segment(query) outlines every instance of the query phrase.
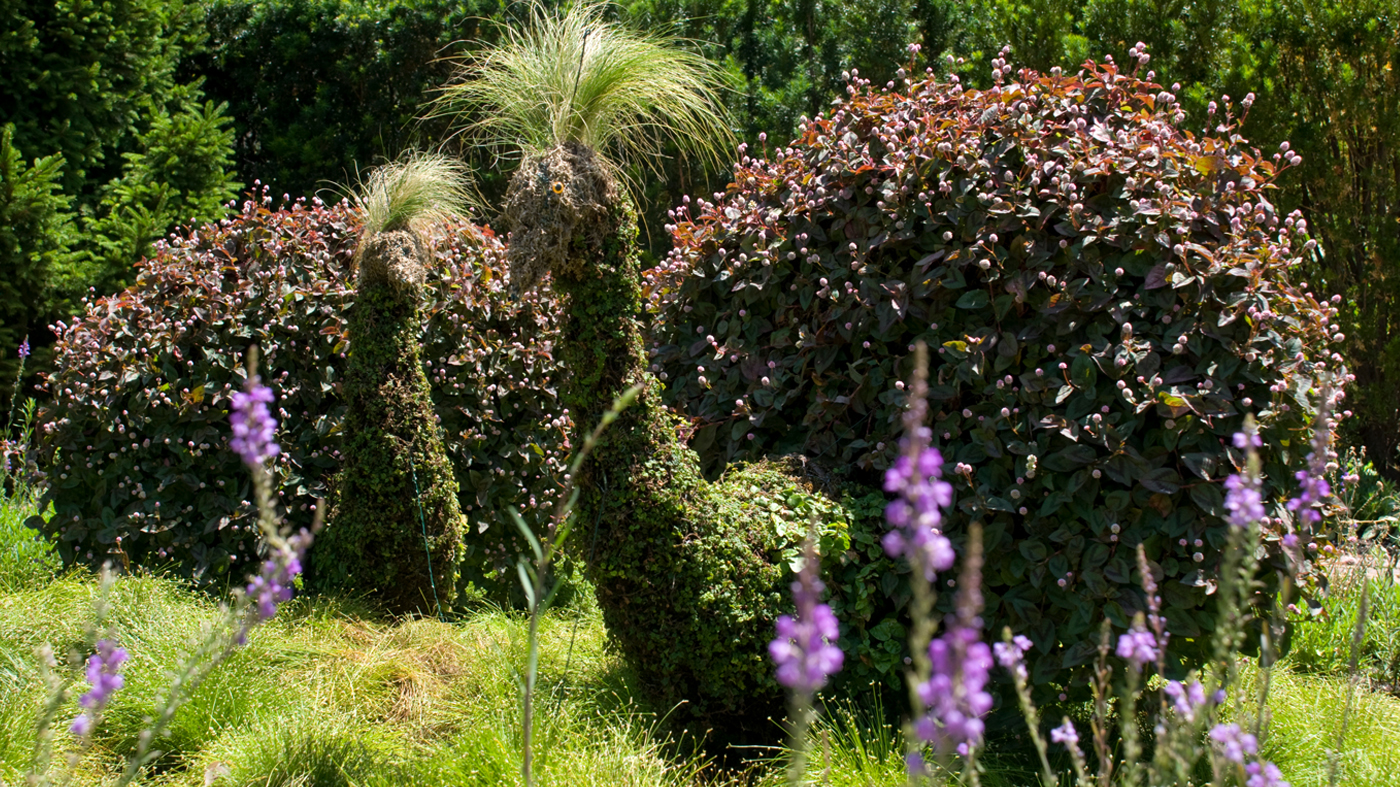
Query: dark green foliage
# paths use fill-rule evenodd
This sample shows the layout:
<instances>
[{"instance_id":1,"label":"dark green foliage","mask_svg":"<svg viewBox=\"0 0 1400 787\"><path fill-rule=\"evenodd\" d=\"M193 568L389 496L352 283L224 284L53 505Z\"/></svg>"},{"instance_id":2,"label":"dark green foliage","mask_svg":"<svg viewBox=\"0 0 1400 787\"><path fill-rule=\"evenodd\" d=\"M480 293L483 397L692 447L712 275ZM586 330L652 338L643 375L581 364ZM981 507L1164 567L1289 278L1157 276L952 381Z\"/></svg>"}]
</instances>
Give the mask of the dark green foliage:
<instances>
[{"instance_id":1,"label":"dark green foliage","mask_svg":"<svg viewBox=\"0 0 1400 787\"><path fill-rule=\"evenodd\" d=\"M63 327L57 347L58 367L47 382L53 398L41 408L42 452L55 514L42 528L57 541L65 562L97 565L108 558L152 567L167 564L179 574L213 580L253 559L256 536L247 471L227 448L229 394L242 387L244 353L252 343L260 346L262 375L274 391L282 454L273 469L291 525L309 525L314 502L337 469L345 437L343 385L348 345L345 315L355 302L348 274L359 228L359 218L345 207L298 204L274 212L266 195L229 219L160 245L131 289L96 301L73 325ZM517 556L516 531L503 514L512 504L531 517L552 503L553 475L562 466L567 420L558 419L550 339L554 326L548 290L510 300L504 281L504 249L491 232L464 225L430 238L432 261L420 310L422 355L469 522L464 578L494 588L498 570Z\"/></svg>"},{"instance_id":2,"label":"dark green foliage","mask_svg":"<svg viewBox=\"0 0 1400 787\"><path fill-rule=\"evenodd\" d=\"M905 54L905 45L919 39L920 29L927 25L939 30L939 8L956 6L944 0L868 0L858 3L805 0L778 2L772 0L625 0L626 20L644 29L671 31L693 40L708 58L727 67L734 90L724 97L738 136L756 145L760 132L785 141L798 127L800 118L820 114L843 89L842 72L854 68L881 83L893 77ZM680 158L665 163L666 178L648 180L643 202L644 253L659 258L668 250L663 211L687 194L705 195L724 187L732 173L682 170Z\"/></svg>"},{"instance_id":3,"label":"dark green foliage","mask_svg":"<svg viewBox=\"0 0 1400 787\"><path fill-rule=\"evenodd\" d=\"M171 106L151 106L147 127L137 135L134 150L121 154L124 163L120 176L105 184L99 201L81 228L85 240L76 264L55 282L55 295L60 301L60 313L72 313L88 286L104 293L125 285L134 275L134 263L152 251L152 244L176 224L194 225L224 214L224 202L234 194L237 184L227 176L233 133L221 108L210 102L199 103L194 89L178 88L171 97Z\"/></svg>"},{"instance_id":4,"label":"dark green foliage","mask_svg":"<svg viewBox=\"0 0 1400 787\"><path fill-rule=\"evenodd\" d=\"M1355 2L1283 0L1264 7L1248 37L1263 50L1257 54L1258 73L1241 73L1240 82L1253 76L1261 86L1259 106L1270 110L1256 136L1269 143L1290 138L1306 162L1287 186L1285 205L1302 207L1326 253L1312 264L1313 281L1322 291L1340 293L1345 303L1339 321L1347 336L1343 351L1356 372L1355 420L1348 425L1351 436L1363 445L1389 481L1400 481L1400 286L1400 70L1400 6L1390 0ZM1277 51L1265 49L1269 41L1277 43Z\"/></svg>"},{"instance_id":5,"label":"dark green foliage","mask_svg":"<svg viewBox=\"0 0 1400 787\"><path fill-rule=\"evenodd\" d=\"M51 234L56 248L69 247L72 253L55 257L45 278L24 280L20 299L28 305L26 315L6 314L2 331L31 336L39 347L49 344L48 321L77 312L90 286L107 293L131 280L134 263L150 250L150 243L181 222L213 220L222 214L221 204L236 194L228 175L232 139L222 107L203 101L197 79L176 74L181 59L199 47L204 36L200 3L158 0L9 0L0 4L0 122L14 125L14 145L30 158L57 156L51 196L63 200L54 210ZM40 354L34 367L46 368L46 355Z\"/></svg>"},{"instance_id":6,"label":"dark green foliage","mask_svg":"<svg viewBox=\"0 0 1400 787\"><path fill-rule=\"evenodd\" d=\"M701 422L693 444L712 463L797 451L874 480L895 454L912 346L919 339L936 349L930 381L934 444L944 452L957 494L952 534L982 521L987 552L999 556L985 571L987 616L994 632L1006 623L1036 640L1035 681L1068 680L1088 659L1102 617L1122 628L1142 605L1132 550L1142 542L1161 580L1167 619L1179 642L1213 629L1212 577L1224 539L1221 482L1242 460L1228 442L1249 411L1260 419L1270 497L1286 493L1303 458L1318 385L1347 371L1328 349L1336 310L1291 283L1291 269L1312 246L1296 216L1283 216L1268 199L1284 165L1253 153L1228 125L1228 139L1189 136L1174 127L1181 117L1170 95L1109 65L1065 77L1023 72L1020 80L982 92L925 80L888 91L867 87L806 128L790 149L739 161L735 182L720 200L679 210L674 255L651 275L650 291L658 322L652 367L670 382L669 399ZM1264 537L1272 550L1281 536L1277 523Z\"/></svg>"},{"instance_id":7,"label":"dark green foliage","mask_svg":"<svg viewBox=\"0 0 1400 787\"><path fill-rule=\"evenodd\" d=\"M200 37L198 4L157 0L7 0L0 8L4 34L0 38L0 120L17 125L16 144L31 155L61 153L66 163L62 184L65 192L86 202L95 199L101 186L122 172L121 152L129 150L140 118L175 86L175 72L180 56L197 44Z\"/></svg>"},{"instance_id":8,"label":"dark green foliage","mask_svg":"<svg viewBox=\"0 0 1400 787\"><path fill-rule=\"evenodd\" d=\"M414 268L415 278L421 275L427 249L414 231L385 232L362 241L360 278L346 329L350 346L342 395L348 405L341 429L345 434L340 471L334 478L331 512L310 556L313 583L325 589L370 592L393 612L439 612L454 599L464 528L457 498L457 484L439 431L419 348L421 281L388 281L366 277L367 266L394 256L400 267Z\"/></svg>"},{"instance_id":9,"label":"dark green foliage","mask_svg":"<svg viewBox=\"0 0 1400 787\"><path fill-rule=\"evenodd\" d=\"M447 81L454 67L448 58L463 55L476 40L495 31L482 20L498 12L499 0L394 0L388 3L365 0L215 0L208 9L209 48L187 66L204 77L207 94L227 103L236 125L236 165L240 178L271 185L277 193L312 195L332 182L347 182L361 170L386 159L393 160L417 138L440 140L447 133L441 122L420 127L416 115L434 87Z\"/></svg>"},{"instance_id":10,"label":"dark green foliage","mask_svg":"<svg viewBox=\"0 0 1400 787\"><path fill-rule=\"evenodd\" d=\"M1211 133L1220 120L1207 110L1225 94L1238 101L1251 92L1258 98L1248 124L1250 138L1267 153L1287 139L1305 161L1278 179L1279 190L1271 198L1283 214L1301 208L1325 254L1306 260L1304 274L1322 293L1341 295L1348 306L1338 317L1347 337L1341 346L1357 376L1351 405L1359 416L1343 427L1348 439L1362 443L1389 479L1400 479L1400 405L1400 343L1395 266L1400 256L1400 106L1400 25L1394 0L1339 2L1335 0L1090 0L1081 3L1064 0L910 0L872 4L780 3L757 0L633 0L625 7L648 26L672 26L702 42L707 54L728 64L739 86L731 102L741 136L756 146L759 132L768 132L773 143L787 143L801 114L814 115L845 87L838 80L840 70L857 69L879 87L893 77L905 41L922 43L924 56L938 64L945 53L967 58L955 68L969 85L988 87L988 63L1004 45L1012 45L1011 61L1043 71L1110 55L1121 57L1137 41L1147 42L1159 83L1183 85L1178 93L1190 127ZM647 201L675 205L682 194L709 195L726 181L674 178L653 185ZM650 247L661 254L660 217L649 213ZM815 57L796 57L810 47Z\"/></svg>"},{"instance_id":11,"label":"dark green foliage","mask_svg":"<svg viewBox=\"0 0 1400 787\"><path fill-rule=\"evenodd\" d=\"M62 156L55 154L25 162L21 151L12 143L14 127L6 124L0 131L0 402L9 403L18 392L11 390L18 364L17 349L27 335L28 328L47 314L45 294L56 269L62 266L69 253L67 201L62 195L59 181L63 165Z\"/></svg>"}]
</instances>

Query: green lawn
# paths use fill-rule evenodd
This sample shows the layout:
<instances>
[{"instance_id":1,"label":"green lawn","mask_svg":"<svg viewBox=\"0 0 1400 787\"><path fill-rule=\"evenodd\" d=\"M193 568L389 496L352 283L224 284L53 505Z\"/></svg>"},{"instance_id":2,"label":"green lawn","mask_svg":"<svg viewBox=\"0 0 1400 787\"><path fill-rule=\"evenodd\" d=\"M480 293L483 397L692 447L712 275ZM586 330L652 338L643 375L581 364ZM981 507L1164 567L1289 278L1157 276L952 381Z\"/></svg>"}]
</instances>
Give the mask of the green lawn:
<instances>
[{"instance_id":1,"label":"green lawn","mask_svg":"<svg viewBox=\"0 0 1400 787\"><path fill-rule=\"evenodd\" d=\"M491 785L519 783L520 745L517 677L525 662L527 621L520 614L485 608L448 623L427 619L384 621L359 604L318 599L291 601L199 689L157 746L166 752L142 783L150 785ZM756 762L740 772L719 772L663 728L654 712L634 701L628 671L605 647L605 629L586 593L573 606L550 613L544 620L536 754L540 785L781 785L784 777L770 749L744 753ZM47 643L61 657L81 644L98 592L97 579L83 572L61 574L45 546L32 540L20 524L33 508L23 499L0 507L0 780L15 784L34 750L33 724L44 696L35 649ZM92 744L76 753L73 784L98 785L113 778L182 655L218 615L214 600L170 579L131 575L117 580L111 596L114 633L133 656L124 671L128 685L117 693ZM1267 754L1295 787L1324 785L1350 683L1335 653L1322 663L1313 657L1274 672ZM814 782L843 787L902 784L903 749L899 734L858 703L837 702L813 731L809 772ZM1355 694L1340 784L1400 786L1400 699L1362 687ZM1023 752L992 750L983 783L989 787L1035 783ZM1349 595L1337 594L1335 619L1344 626ZM1372 627L1367 639L1395 637L1395 627ZM1328 635L1315 627L1308 635L1312 653ZM60 717L64 726L78 712L72 700ZM71 752L73 741L63 731L57 745Z\"/></svg>"}]
</instances>

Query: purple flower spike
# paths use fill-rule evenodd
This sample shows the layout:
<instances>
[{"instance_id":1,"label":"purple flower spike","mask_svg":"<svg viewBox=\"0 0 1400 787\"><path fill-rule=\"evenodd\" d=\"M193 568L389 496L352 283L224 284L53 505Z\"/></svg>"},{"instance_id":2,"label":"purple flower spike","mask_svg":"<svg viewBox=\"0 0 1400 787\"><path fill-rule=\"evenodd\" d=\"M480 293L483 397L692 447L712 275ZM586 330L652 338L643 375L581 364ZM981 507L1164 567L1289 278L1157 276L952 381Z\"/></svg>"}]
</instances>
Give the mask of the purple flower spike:
<instances>
[{"instance_id":1,"label":"purple flower spike","mask_svg":"<svg viewBox=\"0 0 1400 787\"><path fill-rule=\"evenodd\" d=\"M993 699L986 689L993 661L991 648L980 641L977 629L965 626L955 626L929 644L929 654L932 666L931 678L917 688L920 699L928 710L927 715L916 722L915 729L920 739L930 742L939 750L966 752L966 747L980 744L985 727L982 718L992 707Z\"/></svg>"},{"instance_id":2,"label":"purple flower spike","mask_svg":"<svg viewBox=\"0 0 1400 787\"><path fill-rule=\"evenodd\" d=\"M1229 760L1238 764L1244 764L1246 756L1251 756L1257 754L1258 745L1257 740L1253 735L1242 731L1238 724L1217 724L1208 735L1222 756Z\"/></svg>"},{"instance_id":3,"label":"purple flower spike","mask_svg":"<svg viewBox=\"0 0 1400 787\"><path fill-rule=\"evenodd\" d=\"M28 358L31 352L29 341L27 335L18 347L18 357L22 360Z\"/></svg>"},{"instance_id":4,"label":"purple flower spike","mask_svg":"<svg viewBox=\"0 0 1400 787\"><path fill-rule=\"evenodd\" d=\"M1118 656L1134 664L1139 668L1157 659L1157 642L1151 631L1135 629L1120 636L1116 651Z\"/></svg>"},{"instance_id":5,"label":"purple flower spike","mask_svg":"<svg viewBox=\"0 0 1400 787\"><path fill-rule=\"evenodd\" d=\"M1281 772L1277 766L1269 762L1261 760L1247 764L1246 769L1247 776L1246 787L1289 787L1289 783L1282 778Z\"/></svg>"},{"instance_id":6,"label":"purple flower spike","mask_svg":"<svg viewBox=\"0 0 1400 787\"><path fill-rule=\"evenodd\" d=\"M1023 635L1016 635L1010 643L1001 642L993 644L993 649L997 662L1006 669L1013 669L1022 664L1023 660L1023 654L1029 651L1033 646L1033 642Z\"/></svg>"},{"instance_id":7,"label":"purple flower spike","mask_svg":"<svg viewBox=\"0 0 1400 787\"><path fill-rule=\"evenodd\" d=\"M844 654L835 644L839 632L837 619L829 606L819 602L825 586L817 576L820 562L814 548L809 548L797 581L792 584L796 605L796 616L781 615L776 622L777 637L769 644L769 653L776 665L776 678L780 684L808 697L823 687L829 677L839 671L843 665Z\"/></svg>"},{"instance_id":8,"label":"purple flower spike","mask_svg":"<svg viewBox=\"0 0 1400 787\"><path fill-rule=\"evenodd\" d=\"M1069 719L1065 719L1063 724L1060 727L1052 729L1050 735L1052 742L1063 744L1068 748L1072 748L1078 745L1079 739L1077 732L1072 723Z\"/></svg>"},{"instance_id":9,"label":"purple flower spike","mask_svg":"<svg viewBox=\"0 0 1400 787\"><path fill-rule=\"evenodd\" d=\"M276 421L271 417L268 406L274 399L271 389L260 384L258 376L249 379L247 391L232 393L232 412L231 416L233 435L229 445L251 466L260 466L267 460L279 455L280 448L275 441Z\"/></svg>"},{"instance_id":10,"label":"purple flower spike","mask_svg":"<svg viewBox=\"0 0 1400 787\"><path fill-rule=\"evenodd\" d=\"M1303 521L1315 524L1321 520L1321 513L1317 507L1330 495L1330 486L1325 478L1309 470L1300 470L1295 475L1300 484L1300 495L1287 503L1289 510L1297 512Z\"/></svg>"},{"instance_id":11,"label":"purple flower spike","mask_svg":"<svg viewBox=\"0 0 1400 787\"><path fill-rule=\"evenodd\" d=\"M1173 701L1173 706L1179 715L1187 721L1193 721L1197 710L1206 704L1207 699L1204 688L1197 680L1187 684L1172 680L1164 688L1165 695Z\"/></svg>"},{"instance_id":12,"label":"purple flower spike","mask_svg":"<svg viewBox=\"0 0 1400 787\"><path fill-rule=\"evenodd\" d=\"M70 724L70 730L74 735L83 736L90 733L97 717L115 692L123 688L124 680L120 673L121 666L128 658L128 651L103 638L96 643L97 652L87 659L86 676L92 688L80 697L79 703L85 710Z\"/></svg>"},{"instance_id":13,"label":"purple flower spike","mask_svg":"<svg viewBox=\"0 0 1400 787\"><path fill-rule=\"evenodd\" d=\"M1301 470L1294 474L1300 485L1300 495L1287 503L1288 509L1297 513L1304 523L1314 524L1322 519L1320 508L1331 494L1331 487L1325 479L1328 462L1334 457L1331 446L1335 400L1339 393L1329 387L1324 389L1314 425L1307 470Z\"/></svg>"},{"instance_id":14,"label":"purple flower spike","mask_svg":"<svg viewBox=\"0 0 1400 787\"><path fill-rule=\"evenodd\" d=\"M1246 529L1264 518L1265 513L1259 479L1243 474L1233 474L1226 479L1225 484L1227 490L1225 505L1228 512L1227 521L1231 526Z\"/></svg>"},{"instance_id":15,"label":"purple flower spike","mask_svg":"<svg viewBox=\"0 0 1400 787\"><path fill-rule=\"evenodd\" d=\"M305 529L287 540L286 547L278 550L264 563L260 574L252 579L247 586L246 591L248 597L255 600L259 618L264 621L275 616L278 604L292 599L292 583L302 570L301 561L312 540L312 534Z\"/></svg>"},{"instance_id":16,"label":"purple flower spike","mask_svg":"<svg viewBox=\"0 0 1400 787\"><path fill-rule=\"evenodd\" d=\"M906 450L886 472L884 489L899 494L886 508L886 519L894 528L881 540L886 552L893 557L904 557L913 566L921 566L928 581L932 581L938 572L948 570L955 563L955 554L950 541L941 533L942 509L952 504L953 486L940 478L943 460L938 450L927 446L928 430L920 426L918 444L924 445L913 461L910 457L908 444Z\"/></svg>"}]
</instances>

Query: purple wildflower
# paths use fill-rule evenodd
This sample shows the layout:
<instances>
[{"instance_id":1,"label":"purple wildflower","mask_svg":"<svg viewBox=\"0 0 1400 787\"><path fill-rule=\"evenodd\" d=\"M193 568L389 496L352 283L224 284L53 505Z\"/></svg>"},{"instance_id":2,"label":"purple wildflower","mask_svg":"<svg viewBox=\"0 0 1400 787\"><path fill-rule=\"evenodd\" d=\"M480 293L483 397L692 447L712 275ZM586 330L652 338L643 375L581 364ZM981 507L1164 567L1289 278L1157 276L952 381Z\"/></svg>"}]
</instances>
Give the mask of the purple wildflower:
<instances>
[{"instance_id":1,"label":"purple wildflower","mask_svg":"<svg viewBox=\"0 0 1400 787\"><path fill-rule=\"evenodd\" d=\"M1181 717L1187 721L1194 721L1196 711L1206 704L1207 700L1203 686L1197 680L1187 684L1174 680L1168 682L1164 689L1165 694L1173 701L1173 706Z\"/></svg>"},{"instance_id":2,"label":"purple wildflower","mask_svg":"<svg viewBox=\"0 0 1400 787\"><path fill-rule=\"evenodd\" d=\"M1328 462L1332 455L1331 440L1333 429L1332 417L1334 402L1337 393L1329 386L1323 389L1320 405L1315 420L1307 469L1298 471L1295 475L1301 487L1300 495L1287 503L1288 510L1295 511L1304 522L1315 524L1321 520L1321 513L1319 509L1331 492L1330 486L1325 478Z\"/></svg>"},{"instance_id":3,"label":"purple wildflower","mask_svg":"<svg viewBox=\"0 0 1400 787\"><path fill-rule=\"evenodd\" d=\"M1251 425L1247 425L1247 431L1242 432L1238 432L1234 435L1233 440L1235 447L1241 450L1248 450L1252 447L1256 449L1262 446L1262 438L1256 431L1252 431L1255 427Z\"/></svg>"},{"instance_id":4,"label":"purple wildflower","mask_svg":"<svg viewBox=\"0 0 1400 787\"><path fill-rule=\"evenodd\" d=\"M1258 749L1257 740L1253 735L1242 731L1238 724L1219 724L1210 730L1209 736L1222 756L1229 760L1238 764L1244 764L1245 758L1256 754Z\"/></svg>"},{"instance_id":5,"label":"purple wildflower","mask_svg":"<svg viewBox=\"0 0 1400 787\"><path fill-rule=\"evenodd\" d=\"M1264 518L1265 513L1259 479L1249 474L1233 474L1224 481L1227 490L1225 505L1228 512L1227 521L1231 526L1247 529Z\"/></svg>"},{"instance_id":6,"label":"purple wildflower","mask_svg":"<svg viewBox=\"0 0 1400 787\"><path fill-rule=\"evenodd\" d=\"M1050 735L1052 742L1064 744L1067 748L1073 748L1078 744L1079 738L1076 730L1070 720L1066 718L1060 727L1052 729Z\"/></svg>"},{"instance_id":7,"label":"purple wildflower","mask_svg":"<svg viewBox=\"0 0 1400 787\"><path fill-rule=\"evenodd\" d=\"M993 644L993 649L997 662L1006 669L1010 670L1022 664L1024 653L1029 651L1033 646L1032 641L1023 635L1016 635L1010 643L1002 642Z\"/></svg>"},{"instance_id":8,"label":"purple wildflower","mask_svg":"<svg viewBox=\"0 0 1400 787\"><path fill-rule=\"evenodd\" d=\"M285 547L277 548L269 559L264 562L261 573L250 581L246 588L247 597L255 600L260 622L275 617L278 604L292 598L292 583L302 570L301 561L312 540L312 534L304 528L300 533L287 539Z\"/></svg>"},{"instance_id":9,"label":"purple wildflower","mask_svg":"<svg viewBox=\"0 0 1400 787\"><path fill-rule=\"evenodd\" d=\"M979 639L978 630L968 626L956 625L929 644L929 652L932 668L931 678L918 687L918 694L929 713L914 725L920 739L933 743L941 751L955 750L964 754L968 747L980 743L984 730L982 718L992 707L992 697L985 689L993 662L991 649Z\"/></svg>"},{"instance_id":10,"label":"purple wildflower","mask_svg":"<svg viewBox=\"0 0 1400 787\"><path fill-rule=\"evenodd\" d=\"M1118 656L1132 663L1139 668L1157 659L1157 642L1151 631L1136 628L1120 636L1116 651Z\"/></svg>"},{"instance_id":11,"label":"purple wildflower","mask_svg":"<svg viewBox=\"0 0 1400 787\"><path fill-rule=\"evenodd\" d=\"M1325 478L1311 470L1300 470L1295 475L1300 484L1301 490L1299 496L1289 501L1288 509L1297 512L1304 522L1315 523L1321 521L1321 513L1317 508L1330 493L1330 486Z\"/></svg>"},{"instance_id":12,"label":"purple wildflower","mask_svg":"<svg viewBox=\"0 0 1400 787\"><path fill-rule=\"evenodd\" d=\"M941 533L942 509L952 503L952 486L941 478L943 460L938 450L927 446L929 430L921 425L916 432L915 456L911 458L911 446L907 445L909 438L903 438L906 450L886 472L884 489L899 495L886 509L886 519L894 528L883 538L884 549L893 557L904 557L913 566L922 566L926 578L931 582L938 572L951 568L956 558L950 540Z\"/></svg>"},{"instance_id":13,"label":"purple wildflower","mask_svg":"<svg viewBox=\"0 0 1400 787\"><path fill-rule=\"evenodd\" d=\"M781 615L776 622L777 637L769 644L769 654L777 665L776 676L779 683L805 696L810 696L825 685L828 677L841 669L844 653L835 645L838 635L838 621L828 604L818 603L825 584L817 577L819 561L814 548L809 546L803 567L792 587L796 604L796 616Z\"/></svg>"},{"instance_id":14,"label":"purple wildflower","mask_svg":"<svg viewBox=\"0 0 1400 787\"><path fill-rule=\"evenodd\" d=\"M270 388L261 385L257 376L249 378L247 392L233 392L232 397L232 413L231 417L233 433L230 445L249 466L259 466L267 460L279 454L280 448L275 441L276 420L271 417L267 405L273 401L273 394Z\"/></svg>"},{"instance_id":15,"label":"purple wildflower","mask_svg":"<svg viewBox=\"0 0 1400 787\"><path fill-rule=\"evenodd\" d=\"M29 341L27 335L18 347L18 357L22 360L28 358L31 352Z\"/></svg>"},{"instance_id":16,"label":"purple wildflower","mask_svg":"<svg viewBox=\"0 0 1400 787\"><path fill-rule=\"evenodd\" d=\"M115 692L123 687L124 680L120 673L121 666L128 658L128 651L103 638L96 643L97 652L87 659L86 676L92 688L80 697L79 703L85 710L70 724L70 730L74 735L83 736L89 734L97 717Z\"/></svg>"},{"instance_id":17,"label":"purple wildflower","mask_svg":"<svg viewBox=\"0 0 1400 787\"><path fill-rule=\"evenodd\" d=\"M1282 779L1282 774L1278 767L1270 762L1261 760L1247 764L1245 768L1247 776L1246 787L1289 787L1289 783Z\"/></svg>"}]
</instances>

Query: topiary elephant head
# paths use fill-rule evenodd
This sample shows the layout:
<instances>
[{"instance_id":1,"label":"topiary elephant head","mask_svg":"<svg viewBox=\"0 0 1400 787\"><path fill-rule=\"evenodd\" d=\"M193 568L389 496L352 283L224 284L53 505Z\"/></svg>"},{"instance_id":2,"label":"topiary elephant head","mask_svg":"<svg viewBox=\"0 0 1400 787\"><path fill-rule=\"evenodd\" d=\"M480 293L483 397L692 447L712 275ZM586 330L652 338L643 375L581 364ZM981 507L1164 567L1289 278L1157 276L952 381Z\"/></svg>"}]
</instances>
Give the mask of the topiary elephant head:
<instances>
[{"instance_id":1,"label":"topiary elephant head","mask_svg":"<svg viewBox=\"0 0 1400 787\"><path fill-rule=\"evenodd\" d=\"M618 229L619 219L615 211L621 196L616 181L602 160L588 147L579 143L567 142L526 160L512 179L506 196L505 219L510 232L508 259L514 286L523 291L535 286L547 270L557 277L578 278L587 275L587 250L599 248L607 236Z\"/></svg>"}]
</instances>

